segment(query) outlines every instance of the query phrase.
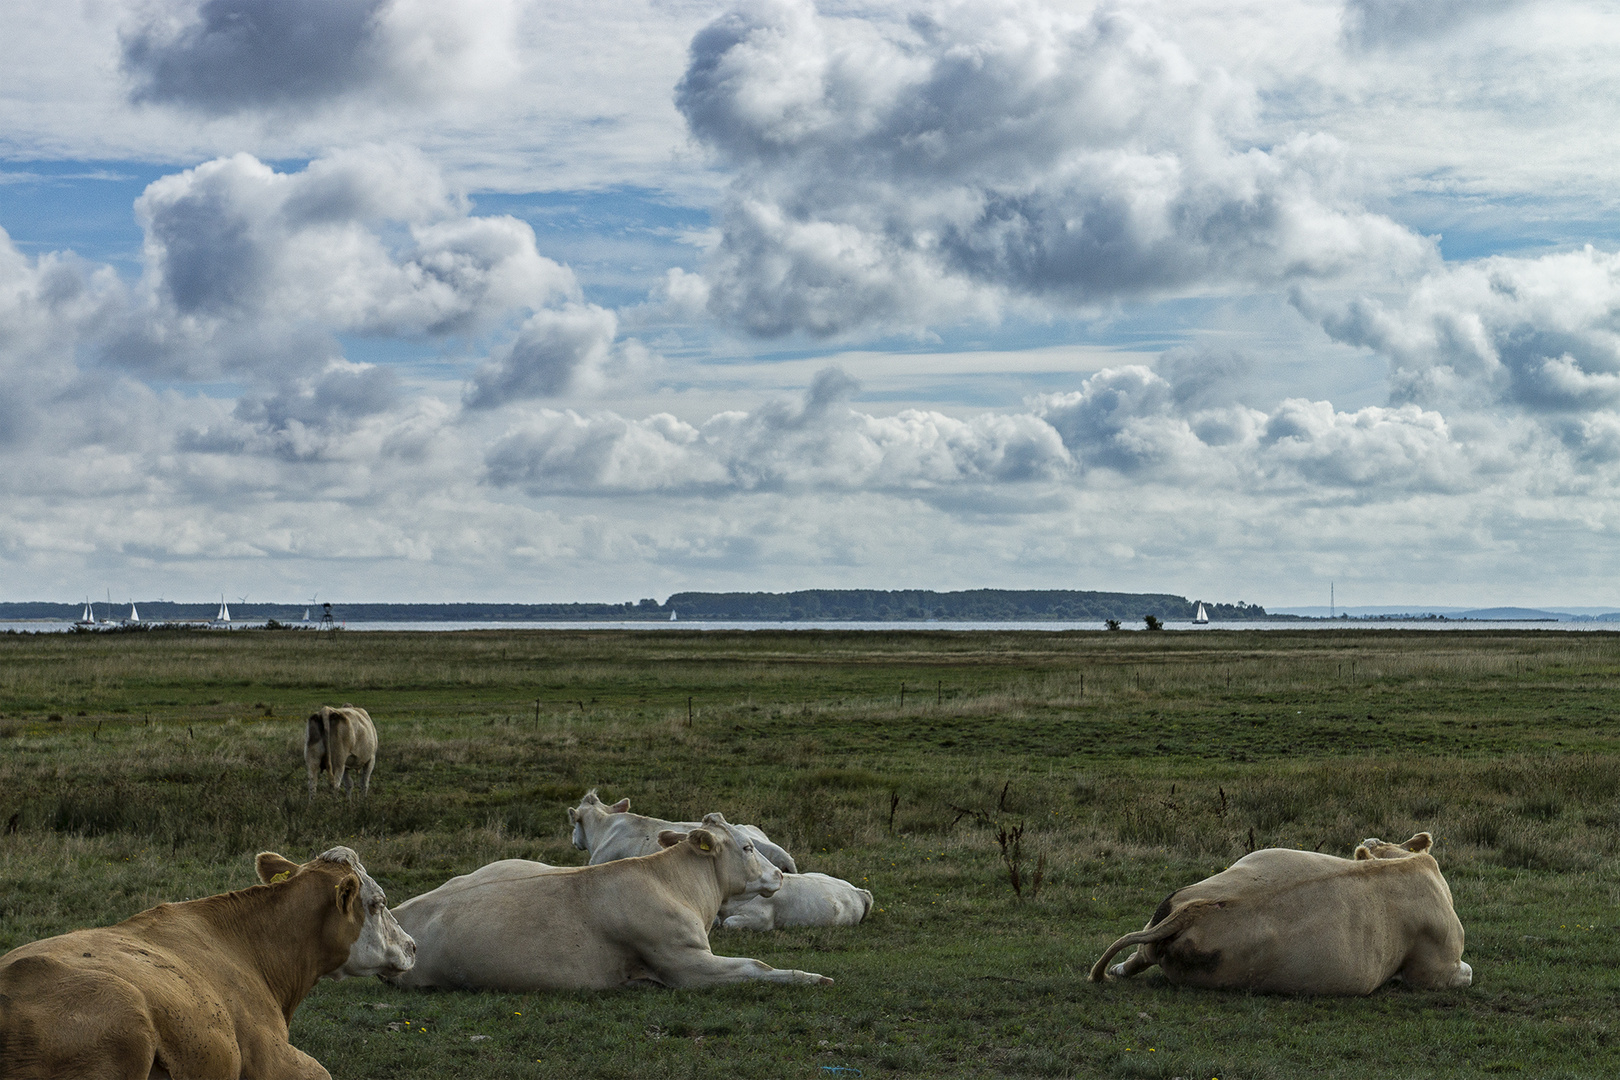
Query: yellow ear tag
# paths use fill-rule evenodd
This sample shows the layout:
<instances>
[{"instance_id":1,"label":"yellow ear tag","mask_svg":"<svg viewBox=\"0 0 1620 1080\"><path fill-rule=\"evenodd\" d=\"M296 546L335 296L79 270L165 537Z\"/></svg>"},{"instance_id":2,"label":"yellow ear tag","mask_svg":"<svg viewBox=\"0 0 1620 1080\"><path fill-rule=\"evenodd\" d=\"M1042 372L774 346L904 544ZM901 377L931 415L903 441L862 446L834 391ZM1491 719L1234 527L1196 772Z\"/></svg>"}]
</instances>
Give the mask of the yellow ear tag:
<instances>
[{"instance_id":1,"label":"yellow ear tag","mask_svg":"<svg viewBox=\"0 0 1620 1080\"><path fill-rule=\"evenodd\" d=\"M713 849L710 840L706 835L699 840L700 850L707 852Z\"/></svg>"},{"instance_id":2,"label":"yellow ear tag","mask_svg":"<svg viewBox=\"0 0 1620 1080\"><path fill-rule=\"evenodd\" d=\"M273 884L282 882L288 879L291 875L291 871L284 871L275 875L271 878L269 883Z\"/></svg>"}]
</instances>

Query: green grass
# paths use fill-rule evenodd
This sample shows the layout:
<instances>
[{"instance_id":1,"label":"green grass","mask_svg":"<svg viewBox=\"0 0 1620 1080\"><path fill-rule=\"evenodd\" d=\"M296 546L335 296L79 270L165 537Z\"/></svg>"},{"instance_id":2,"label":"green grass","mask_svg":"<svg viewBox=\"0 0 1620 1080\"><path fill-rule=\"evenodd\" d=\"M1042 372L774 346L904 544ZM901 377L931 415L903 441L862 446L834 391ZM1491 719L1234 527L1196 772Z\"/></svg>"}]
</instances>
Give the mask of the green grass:
<instances>
[{"instance_id":1,"label":"green grass","mask_svg":"<svg viewBox=\"0 0 1620 1080\"><path fill-rule=\"evenodd\" d=\"M1504 1072L1546 1077L1612 1075L1620 1066L1612 1041L1620 965L1614 909L1620 894L1620 635L1544 632L872 633L511 632L441 634L177 633L0 636L0 823L16 815L16 833L0 833L0 950L72 928L114 921L158 902L247 886L259 849L304 858L338 841L355 846L396 903L497 857L576 863L564 812L590 786L655 815L687 820L713 809L765 826L802 864L870 886L877 906L861 927L715 936L715 950L832 975L833 987L526 995L399 992L373 980L320 985L295 1017L293 1039L340 1077L700 1077L769 1074L839 1078L822 1066L860 1068L864 1076L1445 1077ZM1364 1000L1314 1000L1177 990L1156 974L1097 987L1084 979L1090 964L1117 935L1139 928L1166 892L1221 869L1253 846L1298 846L1345 854L1363 837L1403 838L1430 829L1466 930L1475 986L1444 994L1389 987ZM351 701L370 709L383 744L370 800L305 799L302 720L315 705ZM1024 823L1025 875L1046 858L1039 896L1013 896L994 831Z\"/></svg>"}]
</instances>

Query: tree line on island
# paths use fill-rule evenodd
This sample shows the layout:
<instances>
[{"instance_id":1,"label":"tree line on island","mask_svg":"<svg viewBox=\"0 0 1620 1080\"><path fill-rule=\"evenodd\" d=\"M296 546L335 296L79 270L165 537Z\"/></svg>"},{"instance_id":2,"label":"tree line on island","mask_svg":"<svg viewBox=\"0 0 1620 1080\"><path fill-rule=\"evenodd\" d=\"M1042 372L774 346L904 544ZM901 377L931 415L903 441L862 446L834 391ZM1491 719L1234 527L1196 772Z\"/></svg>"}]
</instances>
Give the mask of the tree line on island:
<instances>
[{"instance_id":1,"label":"tree line on island","mask_svg":"<svg viewBox=\"0 0 1620 1080\"><path fill-rule=\"evenodd\" d=\"M1096 621L1191 620L1201 602L1211 621L1244 621L1273 618L1261 605L1192 600L1177 595L1065 590L1021 590L983 589L948 592L913 590L829 589L786 592L680 592L661 603L650 598L621 603L332 603L332 616L340 622L614 621L850 621L874 622L934 620L945 622ZM140 600L134 601L144 622L206 622L216 615L219 604ZM82 615L84 605L43 602L0 603L0 620L76 620ZM230 605L233 621L300 623L308 605L240 602ZM130 604L93 603L95 618L117 621L128 615ZM317 622L323 613L317 608L311 615Z\"/></svg>"}]
</instances>

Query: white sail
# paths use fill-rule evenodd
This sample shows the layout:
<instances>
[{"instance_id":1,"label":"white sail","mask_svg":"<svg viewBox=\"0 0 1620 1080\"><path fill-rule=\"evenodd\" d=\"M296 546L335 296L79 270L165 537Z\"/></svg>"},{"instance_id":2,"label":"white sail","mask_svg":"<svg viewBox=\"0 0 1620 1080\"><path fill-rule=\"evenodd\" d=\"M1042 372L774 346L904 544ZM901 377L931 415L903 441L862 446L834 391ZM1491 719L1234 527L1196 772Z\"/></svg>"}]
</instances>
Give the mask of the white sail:
<instances>
[{"instance_id":1,"label":"white sail","mask_svg":"<svg viewBox=\"0 0 1620 1080\"><path fill-rule=\"evenodd\" d=\"M232 619L228 607L222 598L221 608L216 616L215 622L229 623Z\"/></svg>"},{"instance_id":2,"label":"white sail","mask_svg":"<svg viewBox=\"0 0 1620 1080\"><path fill-rule=\"evenodd\" d=\"M1200 602L1197 606L1196 614L1193 621L1197 624L1207 624L1209 619L1204 605Z\"/></svg>"},{"instance_id":3,"label":"white sail","mask_svg":"<svg viewBox=\"0 0 1620 1080\"><path fill-rule=\"evenodd\" d=\"M310 621L310 612L307 607L303 615L302 621L306 623Z\"/></svg>"},{"instance_id":4,"label":"white sail","mask_svg":"<svg viewBox=\"0 0 1620 1080\"><path fill-rule=\"evenodd\" d=\"M133 623L137 623L141 621L135 604L132 600L131 605L131 610L127 621Z\"/></svg>"},{"instance_id":5,"label":"white sail","mask_svg":"<svg viewBox=\"0 0 1620 1080\"><path fill-rule=\"evenodd\" d=\"M677 612L672 611L670 616L669 621L677 621Z\"/></svg>"},{"instance_id":6,"label":"white sail","mask_svg":"<svg viewBox=\"0 0 1620 1080\"><path fill-rule=\"evenodd\" d=\"M78 621L81 624L94 624L93 610L88 600L85 605L83 613Z\"/></svg>"}]
</instances>

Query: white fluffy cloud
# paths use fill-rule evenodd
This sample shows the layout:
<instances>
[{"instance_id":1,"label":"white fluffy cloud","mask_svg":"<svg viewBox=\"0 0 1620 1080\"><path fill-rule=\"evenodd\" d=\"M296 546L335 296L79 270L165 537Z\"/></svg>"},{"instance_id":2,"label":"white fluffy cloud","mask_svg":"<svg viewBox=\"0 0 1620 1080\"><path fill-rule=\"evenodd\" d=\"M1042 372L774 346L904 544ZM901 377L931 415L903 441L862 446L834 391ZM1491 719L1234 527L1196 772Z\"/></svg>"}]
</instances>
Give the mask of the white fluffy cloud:
<instances>
[{"instance_id":1,"label":"white fluffy cloud","mask_svg":"<svg viewBox=\"0 0 1620 1080\"><path fill-rule=\"evenodd\" d=\"M821 371L798 403L774 401L749 412L723 412L696 426L664 413L636 421L608 412L587 415L563 409L526 413L491 445L486 456L487 478L497 487L515 487L537 494L710 493L845 491L892 492L955 502L968 489L998 489L1013 498L1020 489L1084 488L1124 480L1148 484L1202 484L1244 497L1283 492L1360 491L1386 497L1402 492L1470 490L1490 480L1491 453L1456 438L1441 415L1412 405L1339 413L1329 403L1289 399L1269 414L1241 406L1201 407L1148 368L1133 366L1098 372L1077 392L1044 396L1024 412L984 412L966 421L930 411L904 410L888 417L866 413L849 403L857 385L837 367Z\"/></svg>"},{"instance_id":2,"label":"white fluffy cloud","mask_svg":"<svg viewBox=\"0 0 1620 1080\"><path fill-rule=\"evenodd\" d=\"M1562 415L1611 411L1620 406L1620 256L1588 248L1533 258L1498 256L1443 268L1392 301L1366 296L1338 305L1298 294L1295 303L1337 340L1378 351L1390 359L1392 395L1396 400L1466 409L1512 408L1533 413Z\"/></svg>"},{"instance_id":3,"label":"white fluffy cloud","mask_svg":"<svg viewBox=\"0 0 1620 1080\"><path fill-rule=\"evenodd\" d=\"M206 114L317 108L356 94L388 94L420 103L469 84L476 85L516 75L517 61L510 47L518 9L510 0L483 0L474 6L450 6L418 0L277 0L273 4L248 0L195 0L140 11L119 34L122 69L130 80L129 96L135 103L175 105Z\"/></svg>"},{"instance_id":4,"label":"white fluffy cloud","mask_svg":"<svg viewBox=\"0 0 1620 1080\"><path fill-rule=\"evenodd\" d=\"M584 301L573 271L538 253L533 228L510 215L475 216L421 155L396 147L372 147L334 153L297 172L281 173L246 153L211 161L151 183L134 207L145 232L144 275L137 288L125 288L107 268L88 268L53 255L44 259L29 281L56 281L28 307L37 315L74 297L98 296L94 309L101 331L88 347L102 366L149 377L207 380L227 377L258 386L245 407L268 420L297 417L296 402L369 403L395 376L382 368L358 376L344 361L338 335L410 342L496 342L494 356L476 375L470 398L479 406L559 393L582 371L603 368L602 354L614 346L614 314ZM368 386L359 396L338 386Z\"/></svg>"},{"instance_id":5,"label":"white fluffy cloud","mask_svg":"<svg viewBox=\"0 0 1620 1080\"><path fill-rule=\"evenodd\" d=\"M488 408L521 399L556 396L571 388L583 372L601 372L610 363L618 327L615 314L599 306L574 302L562 308L540 311L525 322L512 342L476 371L464 399L471 408Z\"/></svg>"},{"instance_id":6,"label":"white fluffy cloud","mask_svg":"<svg viewBox=\"0 0 1620 1080\"><path fill-rule=\"evenodd\" d=\"M212 161L153 183L135 206L147 234L146 259L154 290L182 317L204 320L295 320L360 334L441 334L479 330L521 308L533 309L579 292L570 272L537 253L532 228L512 217L468 217L465 203L449 194L439 173L417 154L396 148L366 148L319 158L300 173L281 173L245 153Z\"/></svg>"},{"instance_id":7,"label":"white fluffy cloud","mask_svg":"<svg viewBox=\"0 0 1620 1080\"><path fill-rule=\"evenodd\" d=\"M1202 69L1149 21L1112 6L1074 15L1038 4L925 4L887 16L831 17L806 0L770 0L734 10L698 33L676 98L694 134L737 174L722 215L723 239L709 266L711 310L760 334L832 334L861 328L908 327L994 314L1009 300L1083 310L1114 301L1342 276L1375 267L1384 273L1419 267L1432 254L1426 241L1359 204L1338 142L1306 133L1265 148L1253 142L1255 91L1219 69Z\"/></svg>"},{"instance_id":8,"label":"white fluffy cloud","mask_svg":"<svg viewBox=\"0 0 1620 1080\"><path fill-rule=\"evenodd\" d=\"M773 402L751 412L724 412L697 427L662 413L637 422L610 413L585 417L573 412L544 411L524 418L491 447L487 459L489 479L498 486L520 486L532 492L568 491L603 494L646 491L735 492L834 490L921 491L959 486L1055 479L1069 472L1070 459L1055 431L1037 417L989 414L965 421L932 412L907 410L890 417L875 417L852 408L849 399L858 386L838 368L820 371L800 403Z\"/></svg>"}]
</instances>

